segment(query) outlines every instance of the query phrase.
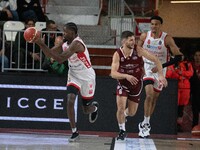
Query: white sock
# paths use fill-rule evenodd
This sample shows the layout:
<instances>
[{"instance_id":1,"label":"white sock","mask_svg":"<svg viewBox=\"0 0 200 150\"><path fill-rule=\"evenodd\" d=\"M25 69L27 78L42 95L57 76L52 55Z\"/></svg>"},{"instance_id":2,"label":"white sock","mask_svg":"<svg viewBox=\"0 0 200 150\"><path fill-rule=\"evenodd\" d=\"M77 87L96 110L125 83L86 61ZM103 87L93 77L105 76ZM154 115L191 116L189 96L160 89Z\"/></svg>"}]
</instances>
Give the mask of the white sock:
<instances>
[{"instance_id":1,"label":"white sock","mask_svg":"<svg viewBox=\"0 0 200 150\"><path fill-rule=\"evenodd\" d=\"M119 124L119 129L125 131L126 131L125 127L125 123L121 123L123 124Z\"/></svg>"},{"instance_id":2,"label":"white sock","mask_svg":"<svg viewBox=\"0 0 200 150\"><path fill-rule=\"evenodd\" d=\"M72 133L75 133L77 130L77 128L72 128Z\"/></svg>"},{"instance_id":3,"label":"white sock","mask_svg":"<svg viewBox=\"0 0 200 150\"><path fill-rule=\"evenodd\" d=\"M145 115L144 117L144 121L143 119L142 125L146 124L150 124L150 116L146 117Z\"/></svg>"}]
</instances>

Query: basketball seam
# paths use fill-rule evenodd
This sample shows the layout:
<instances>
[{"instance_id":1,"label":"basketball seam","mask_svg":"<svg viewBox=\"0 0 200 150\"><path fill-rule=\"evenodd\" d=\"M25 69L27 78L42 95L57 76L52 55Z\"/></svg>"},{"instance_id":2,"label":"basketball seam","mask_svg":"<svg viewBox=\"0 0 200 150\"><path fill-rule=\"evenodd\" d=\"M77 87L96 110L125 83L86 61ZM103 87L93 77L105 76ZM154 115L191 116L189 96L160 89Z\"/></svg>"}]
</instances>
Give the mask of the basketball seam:
<instances>
[{"instance_id":1,"label":"basketball seam","mask_svg":"<svg viewBox=\"0 0 200 150\"><path fill-rule=\"evenodd\" d=\"M35 39L35 38L37 34L38 30L37 32L36 28L34 28L36 32L35 33L32 39L33 40L28 41L31 42Z\"/></svg>"}]
</instances>

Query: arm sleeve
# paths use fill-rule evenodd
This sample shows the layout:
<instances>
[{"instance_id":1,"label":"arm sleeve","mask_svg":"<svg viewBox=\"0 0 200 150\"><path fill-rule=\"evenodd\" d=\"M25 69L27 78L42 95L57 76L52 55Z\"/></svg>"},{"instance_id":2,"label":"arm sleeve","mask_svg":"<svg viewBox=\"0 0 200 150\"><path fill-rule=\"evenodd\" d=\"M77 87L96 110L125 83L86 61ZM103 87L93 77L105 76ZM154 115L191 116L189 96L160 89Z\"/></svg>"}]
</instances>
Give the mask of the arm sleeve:
<instances>
[{"instance_id":1,"label":"arm sleeve","mask_svg":"<svg viewBox=\"0 0 200 150\"><path fill-rule=\"evenodd\" d=\"M163 69L164 68L177 63L182 60L182 56L184 55L174 55L176 56L169 61L163 64L162 65Z\"/></svg>"}]
</instances>

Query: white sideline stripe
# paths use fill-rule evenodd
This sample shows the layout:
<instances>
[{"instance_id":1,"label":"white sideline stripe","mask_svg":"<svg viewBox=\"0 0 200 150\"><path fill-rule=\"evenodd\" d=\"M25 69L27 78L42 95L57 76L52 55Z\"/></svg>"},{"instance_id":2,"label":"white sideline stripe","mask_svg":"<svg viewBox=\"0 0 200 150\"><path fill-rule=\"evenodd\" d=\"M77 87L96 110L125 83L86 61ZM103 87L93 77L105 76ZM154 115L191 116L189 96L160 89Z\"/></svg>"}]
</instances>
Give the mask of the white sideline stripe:
<instances>
[{"instance_id":1,"label":"white sideline stripe","mask_svg":"<svg viewBox=\"0 0 200 150\"><path fill-rule=\"evenodd\" d=\"M21 85L7 84L0 84L0 88L5 88L20 89L35 89L50 90L66 90L66 86L48 86L34 85Z\"/></svg>"},{"instance_id":2,"label":"white sideline stripe","mask_svg":"<svg viewBox=\"0 0 200 150\"><path fill-rule=\"evenodd\" d=\"M192 133L200 133L200 129L199 131L192 131Z\"/></svg>"},{"instance_id":3,"label":"white sideline stripe","mask_svg":"<svg viewBox=\"0 0 200 150\"><path fill-rule=\"evenodd\" d=\"M50 145L54 146L59 145L65 145L69 144L68 139L64 136L47 135L41 134L19 134L5 133L1 133L0 136L0 146L4 146L7 145L11 146L12 145L16 146L17 145L25 146L40 145L38 146L45 145ZM18 148L15 149L27 149L25 148L19 147L21 148L16 147ZM40 149L39 147L38 149Z\"/></svg>"},{"instance_id":4,"label":"white sideline stripe","mask_svg":"<svg viewBox=\"0 0 200 150\"><path fill-rule=\"evenodd\" d=\"M200 138L177 138L177 140L192 141L200 141Z\"/></svg>"},{"instance_id":5,"label":"white sideline stripe","mask_svg":"<svg viewBox=\"0 0 200 150\"><path fill-rule=\"evenodd\" d=\"M117 49L118 47L114 45L87 45L88 48L98 48L111 49Z\"/></svg>"},{"instance_id":6,"label":"white sideline stripe","mask_svg":"<svg viewBox=\"0 0 200 150\"><path fill-rule=\"evenodd\" d=\"M103 69L110 70L111 68L111 66L101 66L93 65L92 67L95 69Z\"/></svg>"},{"instance_id":7,"label":"white sideline stripe","mask_svg":"<svg viewBox=\"0 0 200 150\"><path fill-rule=\"evenodd\" d=\"M114 150L157 150L153 140L152 139L148 139L134 138L126 138L126 140L124 141L117 141L115 138L115 143Z\"/></svg>"},{"instance_id":8,"label":"white sideline stripe","mask_svg":"<svg viewBox=\"0 0 200 150\"><path fill-rule=\"evenodd\" d=\"M28 121L43 122L66 122L64 123L69 122L69 119L66 119L62 118L64 119L58 118L46 118L32 117L12 117L4 116L0 116L0 120L4 120L15 121Z\"/></svg>"}]
</instances>

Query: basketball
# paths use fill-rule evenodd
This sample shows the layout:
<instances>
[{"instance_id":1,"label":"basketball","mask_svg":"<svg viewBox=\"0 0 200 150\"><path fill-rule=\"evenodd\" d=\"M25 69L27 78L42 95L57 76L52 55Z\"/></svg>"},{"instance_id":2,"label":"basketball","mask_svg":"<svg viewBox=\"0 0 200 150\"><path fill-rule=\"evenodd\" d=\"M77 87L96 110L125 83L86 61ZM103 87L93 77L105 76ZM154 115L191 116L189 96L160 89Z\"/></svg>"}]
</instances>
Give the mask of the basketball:
<instances>
[{"instance_id":1,"label":"basketball","mask_svg":"<svg viewBox=\"0 0 200 150\"><path fill-rule=\"evenodd\" d=\"M38 31L37 30L35 27L30 27L26 29L24 33L24 37L26 41L30 43L35 42L33 41L40 37L40 32Z\"/></svg>"},{"instance_id":2,"label":"basketball","mask_svg":"<svg viewBox=\"0 0 200 150\"><path fill-rule=\"evenodd\" d=\"M200 136L200 125L197 125L193 127L191 132L193 136Z\"/></svg>"}]
</instances>

